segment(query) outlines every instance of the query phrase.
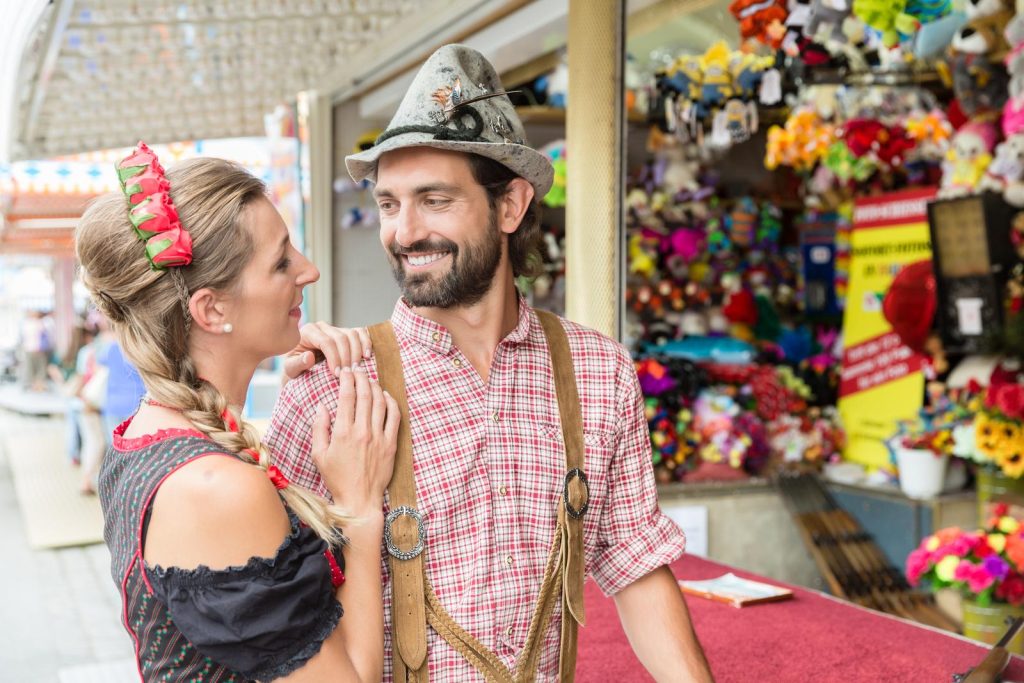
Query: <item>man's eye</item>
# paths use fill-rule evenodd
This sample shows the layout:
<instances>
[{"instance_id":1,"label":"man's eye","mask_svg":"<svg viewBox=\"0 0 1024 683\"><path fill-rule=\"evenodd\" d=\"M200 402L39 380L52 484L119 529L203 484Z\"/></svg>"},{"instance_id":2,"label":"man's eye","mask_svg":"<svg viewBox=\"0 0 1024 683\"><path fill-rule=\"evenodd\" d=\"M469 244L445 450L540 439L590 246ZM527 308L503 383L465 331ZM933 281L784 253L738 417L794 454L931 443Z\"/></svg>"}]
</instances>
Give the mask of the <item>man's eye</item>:
<instances>
[{"instance_id":1,"label":"man's eye","mask_svg":"<svg viewBox=\"0 0 1024 683\"><path fill-rule=\"evenodd\" d=\"M437 198L427 198L424 203L428 206L433 207L438 207L446 205L449 201L447 199Z\"/></svg>"},{"instance_id":2,"label":"man's eye","mask_svg":"<svg viewBox=\"0 0 1024 683\"><path fill-rule=\"evenodd\" d=\"M289 267L291 263L290 259L286 257L279 262L277 266L277 270L282 271L286 271Z\"/></svg>"}]
</instances>

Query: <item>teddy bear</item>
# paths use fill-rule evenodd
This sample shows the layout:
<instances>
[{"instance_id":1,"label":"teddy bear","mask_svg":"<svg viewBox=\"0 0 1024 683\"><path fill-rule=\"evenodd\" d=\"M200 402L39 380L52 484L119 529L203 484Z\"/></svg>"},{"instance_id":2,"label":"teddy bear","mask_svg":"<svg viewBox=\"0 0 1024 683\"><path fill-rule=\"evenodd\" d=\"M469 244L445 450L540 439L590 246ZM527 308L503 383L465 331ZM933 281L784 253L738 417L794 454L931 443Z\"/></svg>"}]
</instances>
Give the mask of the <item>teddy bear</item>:
<instances>
[{"instance_id":1,"label":"teddy bear","mask_svg":"<svg viewBox=\"0 0 1024 683\"><path fill-rule=\"evenodd\" d=\"M981 121L973 121L965 124L956 132L943 165L943 175L939 196L944 198L962 196L975 192L977 187L992 159L991 154L996 142L997 130L993 123Z\"/></svg>"},{"instance_id":2,"label":"teddy bear","mask_svg":"<svg viewBox=\"0 0 1024 683\"><path fill-rule=\"evenodd\" d=\"M1003 61L1010 49L1005 32L1014 14L1013 0L967 0L964 10L968 21L954 33L949 50L948 71L955 96L966 115L972 116L983 111L1002 109L1007 98L1007 76Z\"/></svg>"},{"instance_id":3,"label":"teddy bear","mask_svg":"<svg viewBox=\"0 0 1024 683\"><path fill-rule=\"evenodd\" d=\"M969 21L954 35L951 48L956 52L977 55L986 55L991 61L1002 61L1010 48L1004 33L1014 14L1014 0L968 0L963 7Z\"/></svg>"},{"instance_id":4,"label":"teddy bear","mask_svg":"<svg viewBox=\"0 0 1024 683\"><path fill-rule=\"evenodd\" d=\"M1024 207L1024 131L1010 136L996 147L995 157L979 184L978 190L988 190L1002 193L1007 202L1018 207Z\"/></svg>"}]
</instances>

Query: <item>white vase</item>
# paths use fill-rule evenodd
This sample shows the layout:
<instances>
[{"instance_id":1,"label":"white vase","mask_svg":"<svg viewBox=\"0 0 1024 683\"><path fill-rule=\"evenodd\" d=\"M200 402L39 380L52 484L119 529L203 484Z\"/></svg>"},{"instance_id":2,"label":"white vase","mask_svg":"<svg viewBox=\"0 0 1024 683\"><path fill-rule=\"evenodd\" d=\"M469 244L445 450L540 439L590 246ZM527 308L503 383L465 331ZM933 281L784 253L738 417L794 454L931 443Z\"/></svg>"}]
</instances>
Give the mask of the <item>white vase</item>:
<instances>
[{"instance_id":1,"label":"white vase","mask_svg":"<svg viewBox=\"0 0 1024 683\"><path fill-rule=\"evenodd\" d=\"M937 456L929 450L923 449L910 449L899 446L894 447L899 475L899 483L902 490L908 497L916 499L928 499L937 496L943 489L948 460L947 456Z\"/></svg>"}]
</instances>

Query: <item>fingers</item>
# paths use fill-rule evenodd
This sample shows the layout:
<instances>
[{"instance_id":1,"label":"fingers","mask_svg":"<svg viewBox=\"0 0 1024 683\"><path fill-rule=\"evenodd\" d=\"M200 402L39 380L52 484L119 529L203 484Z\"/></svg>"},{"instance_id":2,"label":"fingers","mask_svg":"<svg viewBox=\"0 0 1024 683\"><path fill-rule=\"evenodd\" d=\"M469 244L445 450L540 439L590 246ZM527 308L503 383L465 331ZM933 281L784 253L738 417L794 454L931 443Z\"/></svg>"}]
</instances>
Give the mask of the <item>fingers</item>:
<instances>
[{"instance_id":1,"label":"fingers","mask_svg":"<svg viewBox=\"0 0 1024 683\"><path fill-rule=\"evenodd\" d=\"M285 376L287 380L294 379L312 367L315 363L315 357L312 352L307 351L297 354L286 356L283 367Z\"/></svg>"},{"instance_id":2,"label":"fingers","mask_svg":"<svg viewBox=\"0 0 1024 683\"><path fill-rule=\"evenodd\" d=\"M335 329L320 322L304 325L300 333L303 346L317 349L324 357L328 364L329 369L333 374L341 367L351 365L347 344L339 344L337 337L333 333Z\"/></svg>"},{"instance_id":3,"label":"fingers","mask_svg":"<svg viewBox=\"0 0 1024 683\"><path fill-rule=\"evenodd\" d=\"M381 386L374 380L371 384L372 399L371 416L371 424L372 434L377 435L383 431L387 412L387 404L384 392Z\"/></svg>"},{"instance_id":4,"label":"fingers","mask_svg":"<svg viewBox=\"0 0 1024 683\"><path fill-rule=\"evenodd\" d=\"M329 413L323 404L318 404L312 425L311 443L312 449L312 453L316 454L325 452L329 444Z\"/></svg>"},{"instance_id":5,"label":"fingers","mask_svg":"<svg viewBox=\"0 0 1024 683\"><path fill-rule=\"evenodd\" d=\"M355 330L362 344L362 357L365 359L369 359L373 355L372 342L369 334L367 328L358 328Z\"/></svg>"},{"instance_id":6,"label":"fingers","mask_svg":"<svg viewBox=\"0 0 1024 683\"><path fill-rule=\"evenodd\" d=\"M386 405L386 418L384 426L384 434L388 444L393 446L397 441L397 435L402 417L400 409L397 402L388 392L384 394Z\"/></svg>"},{"instance_id":7,"label":"fingers","mask_svg":"<svg viewBox=\"0 0 1024 683\"><path fill-rule=\"evenodd\" d=\"M353 422L355 413L356 399L354 372L348 366L344 366L339 374L339 398L335 421L335 433L347 434L350 430Z\"/></svg>"},{"instance_id":8,"label":"fingers","mask_svg":"<svg viewBox=\"0 0 1024 683\"><path fill-rule=\"evenodd\" d=\"M370 381L366 373L360 370L354 370L352 374L354 378L355 392L355 408L352 423L355 429L362 429L364 434L370 435L371 420L373 405L373 393Z\"/></svg>"},{"instance_id":9,"label":"fingers","mask_svg":"<svg viewBox=\"0 0 1024 683\"><path fill-rule=\"evenodd\" d=\"M335 374L339 368L353 365L370 356L370 339L366 328L355 329L334 327L324 322L305 324L300 330L301 341L296 350L314 350L322 354L328 365L329 370Z\"/></svg>"},{"instance_id":10,"label":"fingers","mask_svg":"<svg viewBox=\"0 0 1024 683\"><path fill-rule=\"evenodd\" d=\"M363 356L362 343L358 334L350 330L345 330L344 338L339 340L339 344L345 347L348 359L352 365L356 365L362 360Z\"/></svg>"}]
</instances>

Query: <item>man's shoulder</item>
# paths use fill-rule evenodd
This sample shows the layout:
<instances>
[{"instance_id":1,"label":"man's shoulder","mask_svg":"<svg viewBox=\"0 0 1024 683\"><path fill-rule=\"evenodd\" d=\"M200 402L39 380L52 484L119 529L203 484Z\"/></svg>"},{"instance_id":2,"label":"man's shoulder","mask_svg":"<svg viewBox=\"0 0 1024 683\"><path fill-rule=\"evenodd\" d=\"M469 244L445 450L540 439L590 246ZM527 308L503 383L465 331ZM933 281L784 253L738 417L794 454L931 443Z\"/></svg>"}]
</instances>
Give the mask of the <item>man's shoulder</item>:
<instances>
[{"instance_id":1,"label":"man's shoulder","mask_svg":"<svg viewBox=\"0 0 1024 683\"><path fill-rule=\"evenodd\" d=\"M566 332L571 350L578 363L590 360L603 361L614 365L623 364L633 365L629 352L622 344L608 336L596 330L561 316L557 316Z\"/></svg>"},{"instance_id":2,"label":"man's shoulder","mask_svg":"<svg viewBox=\"0 0 1024 683\"><path fill-rule=\"evenodd\" d=\"M281 390L281 396L299 405L316 405L311 401L318 401L333 388L337 388L337 379L331 374L327 361L322 361L297 377L288 381Z\"/></svg>"}]
</instances>

